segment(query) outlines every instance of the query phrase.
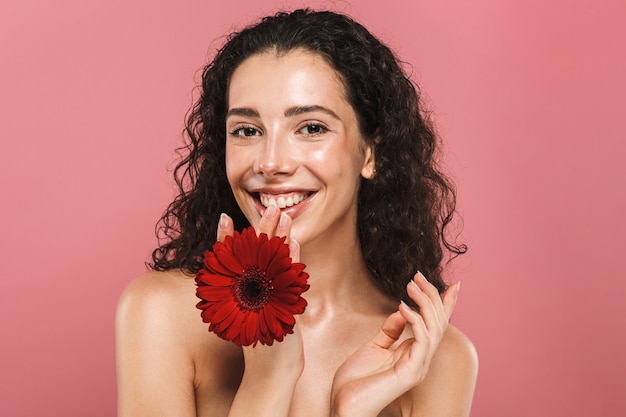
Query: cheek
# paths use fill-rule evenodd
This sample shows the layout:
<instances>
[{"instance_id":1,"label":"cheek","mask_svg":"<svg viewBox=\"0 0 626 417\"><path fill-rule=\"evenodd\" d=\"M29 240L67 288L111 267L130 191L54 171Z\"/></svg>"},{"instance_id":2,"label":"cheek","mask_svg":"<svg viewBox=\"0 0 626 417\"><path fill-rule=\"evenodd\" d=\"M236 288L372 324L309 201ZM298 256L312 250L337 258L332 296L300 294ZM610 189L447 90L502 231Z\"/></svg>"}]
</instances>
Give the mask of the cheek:
<instances>
[{"instance_id":1,"label":"cheek","mask_svg":"<svg viewBox=\"0 0 626 417\"><path fill-rule=\"evenodd\" d=\"M363 153L356 145L352 146L345 144L342 146L330 146L308 153L308 160L313 163L311 165L316 167L315 169L322 177L346 178L351 178L356 176L360 176L361 169L364 162L364 157Z\"/></svg>"},{"instance_id":2,"label":"cheek","mask_svg":"<svg viewBox=\"0 0 626 417\"><path fill-rule=\"evenodd\" d=\"M230 146L227 145L225 151L225 164L227 179L232 188L233 185L237 183L241 174L241 163L237 163L241 158L237 156L237 152Z\"/></svg>"},{"instance_id":3,"label":"cheek","mask_svg":"<svg viewBox=\"0 0 626 417\"><path fill-rule=\"evenodd\" d=\"M306 158L308 170L312 172L320 181L327 184L330 183L335 183L342 180L343 175L347 174L345 167L345 163L336 151L338 150L335 149L324 148L326 149L317 149L314 151L309 153Z\"/></svg>"},{"instance_id":4,"label":"cheek","mask_svg":"<svg viewBox=\"0 0 626 417\"><path fill-rule=\"evenodd\" d=\"M312 162L316 164L326 164L330 160L329 155L332 154L329 150L328 148L318 148L308 152L308 159Z\"/></svg>"}]
</instances>

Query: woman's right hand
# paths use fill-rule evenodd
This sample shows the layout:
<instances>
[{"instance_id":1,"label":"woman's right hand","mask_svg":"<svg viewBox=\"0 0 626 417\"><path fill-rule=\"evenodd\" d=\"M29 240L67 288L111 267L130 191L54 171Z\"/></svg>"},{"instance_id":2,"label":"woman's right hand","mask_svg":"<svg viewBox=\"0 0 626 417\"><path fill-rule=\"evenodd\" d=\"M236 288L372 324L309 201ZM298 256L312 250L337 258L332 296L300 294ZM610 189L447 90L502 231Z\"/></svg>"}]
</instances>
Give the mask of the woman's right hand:
<instances>
[{"instance_id":1,"label":"woman's right hand","mask_svg":"<svg viewBox=\"0 0 626 417\"><path fill-rule=\"evenodd\" d=\"M419 312L414 310L404 303L400 304L399 309L387 318L377 335L348 358L337 371L334 377L332 392L333 416L376 416L390 403L422 382L426 377L432 360L444 336L458 297L459 282L453 284L440 296L435 286L428 282L419 271L407 285L407 293L419 308ZM443 407L440 415L450 415L450 409ZM409 337L403 336L407 326L411 333Z\"/></svg>"},{"instance_id":2,"label":"woman's right hand","mask_svg":"<svg viewBox=\"0 0 626 417\"><path fill-rule=\"evenodd\" d=\"M302 338L296 322L292 334L286 335L282 342L275 343L271 346L261 345L243 347L245 368L242 380L230 410L229 416L287 416L295 386L304 368L304 359ZM290 238L292 219L287 215L281 212L272 200L262 217L256 230L257 234L266 233L270 239L274 236L285 237L289 246L292 262L299 262L299 244ZM217 240L223 242L226 236L233 235L234 227L232 220L228 215L222 213L218 225Z\"/></svg>"}]
</instances>

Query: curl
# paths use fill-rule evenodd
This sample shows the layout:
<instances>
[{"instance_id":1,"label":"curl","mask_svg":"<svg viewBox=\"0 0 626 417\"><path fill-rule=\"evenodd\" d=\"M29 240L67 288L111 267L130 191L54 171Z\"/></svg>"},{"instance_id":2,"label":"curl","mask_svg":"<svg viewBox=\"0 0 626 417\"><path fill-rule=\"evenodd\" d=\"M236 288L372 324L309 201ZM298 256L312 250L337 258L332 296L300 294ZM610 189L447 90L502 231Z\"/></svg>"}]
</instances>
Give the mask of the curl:
<instances>
[{"instance_id":1,"label":"curl","mask_svg":"<svg viewBox=\"0 0 626 417\"><path fill-rule=\"evenodd\" d=\"M216 226L220 213L227 212L234 218L236 228L241 229L249 225L236 203L226 177L225 162L225 121L229 80L237 67L251 55L271 51L280 55L296 49L303 49L320 55L336 70L344 84L348 100L355 111L363 138L374 145L376 176L370 180L362 179L358 197L358 232L363 256L373 280L390 296L412 303L406 296L405 285L419 269L441 292L447 288L442 276L445 253L454 257L467 251L466 246L453 243L447 236L454 217L456 196L454 187L438 166L439 140L421 102L419 90L404 72L393 52L358 23L344 15L328 11L316 12L304 9L263 18L259 23L229 35L225 44L203 71L200 97L188 116L185 133L187 144L179 150L184 155L174 171L179 194L166 210L157 227L157 233L163 243L153 252L152 268L158 270L181 268L193 273L200 269L202 253L211 247L216 235Z\"/></svg>"}]
</instances>

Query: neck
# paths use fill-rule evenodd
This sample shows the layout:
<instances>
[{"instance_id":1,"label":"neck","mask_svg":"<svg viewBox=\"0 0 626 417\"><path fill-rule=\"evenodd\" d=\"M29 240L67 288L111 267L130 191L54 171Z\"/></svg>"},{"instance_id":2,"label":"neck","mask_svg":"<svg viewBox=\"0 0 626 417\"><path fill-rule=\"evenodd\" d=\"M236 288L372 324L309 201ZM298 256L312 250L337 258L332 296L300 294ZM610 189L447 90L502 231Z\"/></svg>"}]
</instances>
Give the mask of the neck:
<instances>
[{"instance_id":1,"label":"neck","mask_svg":"<svg viewBox=\"0 0 626 417\"><path fill-rule=\"evenodd\" d=\"M317 244L314 241L301 249L301 260L306 266L306 271L310 275L309 280L310 288L304 295L308 302L307 315L313 317L332 316L340 312L348 310L366 312L387 311L391 308L397 308L397 304L377 287L370 276L362 255L358 239L355 235L352 239L344 239L340 242L330 242L326 240Z\"/></svg>"}]
</instances>

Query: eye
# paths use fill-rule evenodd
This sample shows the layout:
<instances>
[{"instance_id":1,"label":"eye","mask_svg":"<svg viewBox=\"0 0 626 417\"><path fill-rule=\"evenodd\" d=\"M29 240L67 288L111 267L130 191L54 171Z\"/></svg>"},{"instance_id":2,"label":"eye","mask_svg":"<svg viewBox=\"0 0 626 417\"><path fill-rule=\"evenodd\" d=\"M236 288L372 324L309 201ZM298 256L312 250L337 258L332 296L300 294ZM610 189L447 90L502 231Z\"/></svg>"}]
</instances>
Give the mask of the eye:
<instances>
[{"instance_id":1,"label":"eye","mask_svg":"<svg viewBox=\"0 0 626 417\"><path fill-rule=\"evenodd\" d=\"M328 130L325 126L315 123L309 123L298 130L299 133L306 135L312 135L310 136L322 134Z\"/></svg>"},{"instance_id":2,"label":"eye","mask_svg":"<svg viewBox=\"0 0 626 417\"><path fill-rule=\"evenodd\" d=\"M230 132L231 135L241 137L245 137L260 136L261 132L257 129L252 127L238 127Z\"/></svg>"}]
</instances>

